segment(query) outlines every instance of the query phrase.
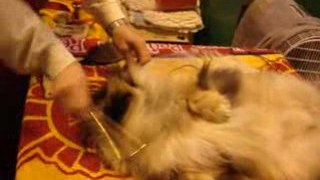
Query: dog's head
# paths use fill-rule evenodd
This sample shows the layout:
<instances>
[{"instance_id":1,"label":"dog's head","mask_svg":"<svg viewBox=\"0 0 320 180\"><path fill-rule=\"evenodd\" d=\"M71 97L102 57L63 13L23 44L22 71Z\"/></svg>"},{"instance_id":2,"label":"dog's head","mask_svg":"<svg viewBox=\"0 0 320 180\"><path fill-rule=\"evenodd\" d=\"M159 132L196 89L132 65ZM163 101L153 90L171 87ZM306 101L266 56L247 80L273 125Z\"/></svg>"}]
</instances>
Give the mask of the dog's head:
<instances>
[{"instance_id":1,"label":"dog's head","mask_svg":"<svg viewBox=\"0 0 320 180\"><path fill-rule=\"evenodd\" d=\"M95 95L95 102L110 118L123 124L129 131L145 141L151 141L156 134L162 134L173 130L182 129L189 124L189 121L205 120L215 123L221 123L228 120L231 105L233 100L236 96L241 83L241 70L228 58L217 57L203 58L193 58L187 59L180 59L176 58L164 59L155 59L144 66L134 65L130 65L126 67L115 66L109 68L108 83L104 89Z\"/></svg>"},{"instance_id":2,"label":"dog's head","mask_svg":"<svg viewBox=\"0 0 320 180\"><path fill-rule=\"evenodd\" d=\"M219 125L228 122L232 107L237 103L237 97L243 83L242 74L254 71L253 69L228 57L194 58L190 59L156 59L143 66L131 64L126 67L115 66L109 68L108 82L106 87L94 97L96 105L102 109L107 117L120 123L125 132L142 143L151 144L140 159L145 171L161 174L163 169L171 171L178 159L184 159L180 153L193 157L181 162L182 165L190 159L198 161L204 160L208 164L198 168L208 168L215 167L224 171L234 171L235 176L239 173L247 174L257 163L249 158L246 159L246 153L259 158L261 152L249 151L244 154L242 150L237 151L237 145L241 144L239 134L235 132L212 132L216 129L202 127L214 124ZM225 147L230 145L230 149L236 149L236 155L232 154ZM163 157L155 160L155 153L163 153ZM180 157L170 157L170 149ZM219 140L224 148L217 147L215 140ZM210 155L201 156L208 152L200 152L213 149ZM251 148L250 142L243 142L249 144L247 150ZM194 152L186 150L194 148ZM261 172L256 169L252 172ZM253 173L252 177L259 176ZM185 149L188 154L184 154ZM166 148L162 147L165 143ZM125 143L127 147L129 143Z\"/></svg>"}]
</instances>

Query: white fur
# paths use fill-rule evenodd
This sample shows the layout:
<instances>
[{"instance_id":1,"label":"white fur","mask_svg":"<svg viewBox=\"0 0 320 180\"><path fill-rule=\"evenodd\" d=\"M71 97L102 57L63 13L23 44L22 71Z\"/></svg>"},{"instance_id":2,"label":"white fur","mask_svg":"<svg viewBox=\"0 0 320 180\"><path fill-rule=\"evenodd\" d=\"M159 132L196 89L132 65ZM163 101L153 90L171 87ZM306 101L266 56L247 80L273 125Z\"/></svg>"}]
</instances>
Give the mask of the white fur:
<instances>
[{"instance_id":1,"label":"white fur","mask_svg":"<svg viewBox=\"0 0 320 180\"><path fill-rule=\"evenodd\" d=\"M232 179L291 180L311 180L319 178L320 156L320 92L307 83L289 75L284 75L268 72L258 72L232 60L221 60L214 58L211 63L209 71L213 71L221 69L230 69L239 71L241 75L240 89L232 101L215 89L214 85L215 81L210 82L212 86L210 90L203 90L197 86L197 76L203 64L202 59L190 62L185 60L167 61L152 61L144 67L131 67L131 73L138 86L130 90L134 95L128 110L123 120L124 129L147 144L146 148L136 155L129 165L137 176L143 179L151 179L155 177L162 179L170 179L170 174L173 170L181 174L180 179L217 179L226 173L226 165L231 165L240 175ZM221 121L214 118L227 118ZM202 112L203 108L207 112Z\"/></svg>"}]
</instances>

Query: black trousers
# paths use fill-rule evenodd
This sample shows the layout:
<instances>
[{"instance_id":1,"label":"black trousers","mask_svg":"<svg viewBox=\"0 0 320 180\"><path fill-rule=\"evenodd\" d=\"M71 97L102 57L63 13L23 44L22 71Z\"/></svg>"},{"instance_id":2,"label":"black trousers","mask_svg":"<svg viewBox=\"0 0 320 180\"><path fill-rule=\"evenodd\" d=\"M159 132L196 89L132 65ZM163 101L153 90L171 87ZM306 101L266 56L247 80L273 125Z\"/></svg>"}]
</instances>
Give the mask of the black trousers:
<instances>
[{"instance_id":1,"label":"black trousers","mask_svg":"<svg viewBox=\"0 0 320 180\"><path fill-rule=\"evenodd\" d=\"M24 106L25 99L28 86L29 78L28 76L17 75L8 69L0 66L0 180L11 180L15 179L15 172L16 160L18 149L21 125Z\"/></svg>"}]
</instances>

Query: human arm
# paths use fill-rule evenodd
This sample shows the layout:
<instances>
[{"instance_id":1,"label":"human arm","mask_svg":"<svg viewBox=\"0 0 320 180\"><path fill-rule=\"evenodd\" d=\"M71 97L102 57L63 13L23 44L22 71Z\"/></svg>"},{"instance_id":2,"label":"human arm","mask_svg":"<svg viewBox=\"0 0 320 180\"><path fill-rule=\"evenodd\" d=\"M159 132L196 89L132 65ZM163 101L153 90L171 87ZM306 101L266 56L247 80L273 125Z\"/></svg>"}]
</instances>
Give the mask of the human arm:
<instances>
[{"instance_id":1,"label":"human arm","mask_svg":"<svg viewBox=\"0 0 320 180\"><path fill-rule=\"evenodd\" d=\"M74 111L85 108L90 104L90 100L88 90L86 84L86 78L82 70L80 65L59 40L54 35L47 26L45 26L34 12L21 0L9 0L11 1L0 0L0 59L9 67L19 73L30 74L38 74L47 76L48 78L52 80L53 94L57 99L61 100L62 104L67 110Z\"/></svg>"},{"instance_id":2,"label":"human arm","mask_svg":"<svg viewBox=\"0 0 320 180\"><path fill-rule=\"evenodd\" d=\"M135 30L129 23L123 23L123 20L125 21L126 17L121 8L120 1L118 0L84 0L84 5L85 9L93 15L107 31L112 38L115 45L118 49L123 54L127 61L133 61L137 60L139 62L143 64L150 60L150 55L144 40ZM121 21L122 23L117 23Z\"/></svg>"}]
</instances>

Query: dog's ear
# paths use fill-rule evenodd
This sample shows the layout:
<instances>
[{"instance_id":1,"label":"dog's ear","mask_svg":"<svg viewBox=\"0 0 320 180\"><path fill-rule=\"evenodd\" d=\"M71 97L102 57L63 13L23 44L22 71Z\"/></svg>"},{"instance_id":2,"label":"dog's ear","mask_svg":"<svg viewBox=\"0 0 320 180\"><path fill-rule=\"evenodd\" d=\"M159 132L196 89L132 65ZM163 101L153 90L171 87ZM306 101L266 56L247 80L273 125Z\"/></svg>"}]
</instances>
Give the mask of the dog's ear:
<instances>
[{"instance_id":1,"label":"dog's ear","mask_svg":"<svg viewBox=\"0 0 320 180\"><path fill-rule=\"evenodd\" d=\"M97 90L93 92L92 91L91 97L95 106L100 106L103 102L104 98L105 99L107 93L107 89L105 84L104 86L103 86Z\"/></svg>"},{"instance_id":2,"label":"dog's ear","mask_svg":"<svg viewBox=\"0 0 320 180\"><path fill-rule=\"evenodd\" d=\"M118 65L109 65L106 70L106 75L107 83L98 90L95 91L92 95L92 99L94 104L96 108L103 112L108 116L115 121L120 121L125 113L129 104L131 96L132 95L129 89L128 82L125 81L123 74L124 68Z\"/></svg>"},{"instance_id":3,"label":"dog's ear","mask_svg":"<svg viewBox=\"0 0 320 180\"><path fill-rule=\"evenodd\" d=\"M104 100L103 109L104 113L108 115L112 119L118 122L120 122L126 111L129 105L132 95L129 89L128 90L128 85L124 80L117 76L115 77L109 77L106 89L106 93L103 102Z\"/></svg>"},{"instance_id":4,"label":"dog's ear","mask_svg":"<svg viewBox=\"0 0 320 180\"><path fill-rule=\"evenodd\" d=\"M210 60L203 65L203 66L199 73L198 78L198 83L201 89L208 90L212 89L216 90L222 94L226 96L231 100L236 96L239 90L241 83L242 74L240 70L236 68L232 67L225 66L210 68Z\"/></svg>"}]
</instances>

